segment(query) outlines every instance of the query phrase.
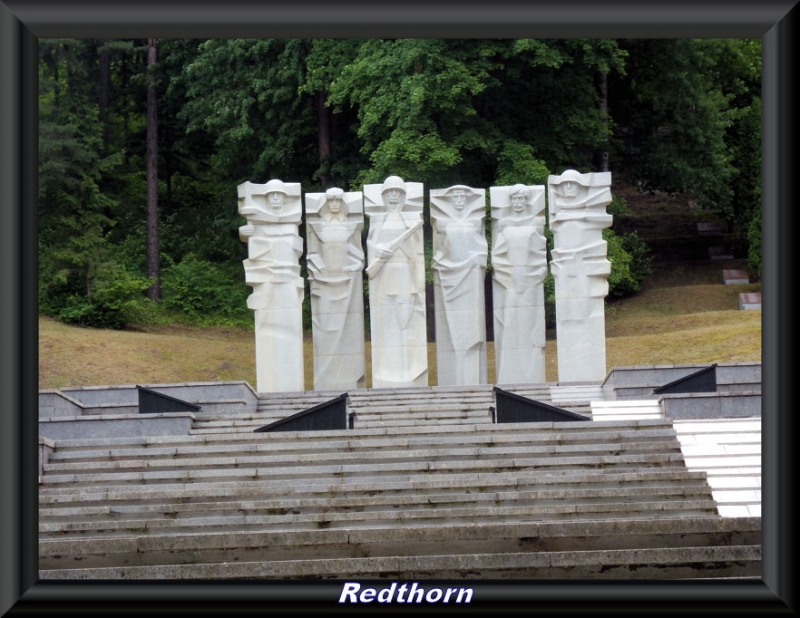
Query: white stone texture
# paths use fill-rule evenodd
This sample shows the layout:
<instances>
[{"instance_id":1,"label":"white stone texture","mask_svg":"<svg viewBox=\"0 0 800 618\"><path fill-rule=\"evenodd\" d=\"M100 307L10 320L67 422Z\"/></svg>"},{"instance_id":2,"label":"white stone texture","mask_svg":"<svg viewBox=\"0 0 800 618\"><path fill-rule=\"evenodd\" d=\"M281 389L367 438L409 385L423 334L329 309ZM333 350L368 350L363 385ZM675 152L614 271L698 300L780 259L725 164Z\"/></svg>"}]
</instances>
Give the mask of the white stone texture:
<instances>
[{"instance_id":1,"label":"white stone texture","mask_svg":"<svg viewBox=\"0 0 800 618\"><path fill-rule=\"evenodd\" d=\"M255 315L256 388L259 392L304 391L302 308L304 286L299 263L303 250L303 242L298 233L302 212L300 184L273 179L264 184L255 184L248 181L238 186L238 211L248 222L239 229L240 239L248 244L248 258L243 261L246 283L254 289L246 302Z\"/></svg>"},{"instance_id":2,"label":"white stone texture","mask_svg":"<svg viewBox=\"0 0 800 618\"><path fill-rule=\"evenodd\" d=\"M310 284L314 362L314 390L354 389L365 387L365 363L363 281L364 255L361 238L364 225L363 212L363 194L359 192L345 192L337 187L322 193L305 194L306 217L307 263Z\"/></svg>"},{"instance_id":3,"label":"white stone texture","mask_svg":"<svg viewBox=\"0 0 800 618\"><path fill-rule=\"evenodd\" d=\"M431 221L433 230L433 249L432 264L434 283L435 324L437 359L437 384L442 385L462 385L483 384L487 382L486 352L485 301L484 282L488 253L484 227L485 209L485 190L456 185L445 189L430 190Z\"/></svg>"},{"instance_id":4,"label":"white stone texture","mask_svg":"<svg viewBox=\"0 0 800 618\"><path fill-rule=\"evenodd\" d=\"M606 361L604 300L608 293L608 277L611 265L607 258L607 244L602 238L602 230L612 225L612 216L606 213L605 209L612 199L610 190L611 176L609 172L581 174L574 170L568 170L559 176L549 176L548 183L549 224L554 238L551 267L555 282L558 371L558 382L601 381L606 377Z\"/></svg>"},{"instance_id":5,"label":"white stone texture","mask_svg":"<svg viewBox=\"0 0 800 618\"><path fill-rule=\"evenodd\" d=\"M493 316L496 378L496 384L541 383L546 382L545 361L546 329L545 321L544 280L547 274L546 239L544 235L545 187L541 185L528 186L520 184L512 186L490 187L492 215Z\"/></svg>"},{"instance_id":6,"label":"white stone texture","mask_svg":"<svg viewBox=\"0 0 800 618\"><path fill-rule=\"evenodd\" d=\"M428 386L423 228L423 184L418 182L405 182L398 176L390 176L381 184L364 185L364 199L365 213L370 220L367 242L367 275L369 279L369 292L372 362L372 388Z\"/></svg>"}]
</instances>

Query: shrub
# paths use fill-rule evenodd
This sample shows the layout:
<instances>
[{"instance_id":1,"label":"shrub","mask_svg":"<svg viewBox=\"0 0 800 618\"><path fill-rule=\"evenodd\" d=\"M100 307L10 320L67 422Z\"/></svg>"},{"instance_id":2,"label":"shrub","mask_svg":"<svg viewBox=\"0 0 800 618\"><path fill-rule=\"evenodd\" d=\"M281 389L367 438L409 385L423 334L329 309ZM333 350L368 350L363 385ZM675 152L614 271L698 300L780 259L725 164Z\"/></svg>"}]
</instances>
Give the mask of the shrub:
<instances>
[{"instance_id":1,"label":"shrub","mask_svg":"<svg viewBox=\"0 0 800 618\"><path fill-rule=\"evenodd\" d=\"M51 305L52 313L59 319L67 323L88 327L122 329L130 324L145 321L149 311L149 302L144 293L150 285L150 281L143 277L133 274L116 262L107 262L97 266L90 280L88 295L81 295L74 293L61 298L57 308Z\"/></svg>"},{"instance_id":2,"label":"shrub","mask_svg":"<svg viewBox=\"0 0 800 618\"><path fill-rule=\"evenodd\" d=\"M161 302L166 309L181 313L194 322L207 325L233 324L244 320L251 321L253 316L245 303L251 289L245 284L243 270L239 269L233 273L233 266L214 263L197 258L195 254L189 253L178 263L172 263L163 269L161 282L162 298Z\"/></svg>"},{"instance_id":3,"label":"shrub","mask_svg":"<svg viewBox=\"0 0 800 618\"><path fill-rule=\"evenodd\" d=\"M607 256L612 265L608 281L610 298L621 298L629 296L639 291L644 280L652 271L648 247L638 236L635 232L618 235L610 229L605 229L603 235L608 244Z\"/></svg>"},{"instance_id":4,"label":"shrub","mask_svg":"<svg viewBox=\"0 0 800 618\"><path fill-rule=\"evenodd\" d=\"M760 206L754 211L754 215L749 224L747 232L748 248L748 266L754 277L760 279L761 275L762 259L762 232L761 209Z\"/></svg>"}]
</instances>

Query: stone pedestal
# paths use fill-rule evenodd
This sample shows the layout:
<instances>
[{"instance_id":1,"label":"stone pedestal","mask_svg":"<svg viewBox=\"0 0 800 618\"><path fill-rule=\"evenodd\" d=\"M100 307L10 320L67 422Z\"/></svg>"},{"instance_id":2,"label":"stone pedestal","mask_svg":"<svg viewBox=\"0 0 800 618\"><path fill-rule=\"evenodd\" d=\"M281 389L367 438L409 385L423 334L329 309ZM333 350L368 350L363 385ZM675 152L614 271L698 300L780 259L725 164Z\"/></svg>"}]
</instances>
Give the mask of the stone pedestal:
<instances>
[{"instance_id":1,"label":"stone pedestal","mask_svg":"<svg viewBox=\"0 0 800 618\"><path fill-rule=\"evenodd\" d=\"M323 193L305 194L306 212L307 265L310 283L314 364L314 389L319 390L342 390L365 388L365 365L363 279L364 255L360 238L364 226L363 211L363 197L361 192L346 192L336 187Z\"/></svg>"},{"instance_id":2,"label":"stone pedestal","mask_svg":"<svg viewBox=\"0 0 800 618\"><path fill-rule=\"evenodd\" d=\"M743 310L761 310L761 292L753 292L749 293L739 293L739 308Z\"/></svg>"},{"instance_id":3,"label":"stone pedestal","mask_svg":"<svg viewBox=\"0 0 800 618\"><path fill-rule=\"evenodd\" d=\"M568 170L561 175L548 177L548 198L551 228L554 239L551 267L555 282L558 373L558 382L602 381L606 374L604 298L608 295L608 277L611 265L606 258L607 244L602 238L602 230L612 225L612 216L606 213L605 208L611 201L611 176L610 172L581 174L574 170Z\"/></svg>"},{"instance_id":4,"label":"stone pedestal","mask_svg":"<svg viewBox=\"0 0 800 618\"><path fill-rule=\"evenodd\" d=\"M433 247L432 266L434 277L435 324L437 359L437 381L439 385L463 385L482 384L487 382L485 305L484 282L488 252L484 228L485 206L485 190L457 185L446 189L436 189L430 191L431 218L433 233Z\"/></svg>"},{"instance_id":5,"label":"stone pedestal","mask_svg":"<svg viewBox=\"0 0 800 618\"><path fill-rule=\"evenodd\" d=\"M496 384L541 383L546 382L545 363L546 332L543 282L547 273L546 239L543 232L545 223L545 187L519 185L490 188L492 219L493 312Z\"/></svg>"},{"instance_id":6,"label":"stone pedestal","mask_svg":"<svg viewBox=\"0 0 800 618\"><path fill-rule=\"evenodd\" d=\"M274 179L264 184L244 183L238 186L238 211L249 222L240 228L240 237L248 246L248 258L243 261L246 283L254 289L248 300L248 307L255 312L256 387L259 392L304 391L304 375L302 309L304 286L299 263L303 250L303 242L298 232L302 211L299 183L287 183Z\"/></svg>"},{"instance_id":7,"label":"stone pedestal","mask_svg":"<svg viewBox=\"0 0 800 618\"><path fill-rule=\"evenodd\" d=\"M727 285L744 284L749 284L749 275L747 271L742 269L723 269L722 273L723 283Z\"/></svg>"},{"instance_id":8,"label":"stone pedestal","mask_svg":"<svg viewBox=\"0 0 800 618\"><path fill-rule=\"evenodd\" d=\"M372 388L428 386L423 228L423 184L416 182L405 182L397 176L389 176L383 184L364 185L364 199L365 213L370 219L367 247L367 264L366 273L369 279L369 291L372 361Z\"/></svg>"}]
</instances>

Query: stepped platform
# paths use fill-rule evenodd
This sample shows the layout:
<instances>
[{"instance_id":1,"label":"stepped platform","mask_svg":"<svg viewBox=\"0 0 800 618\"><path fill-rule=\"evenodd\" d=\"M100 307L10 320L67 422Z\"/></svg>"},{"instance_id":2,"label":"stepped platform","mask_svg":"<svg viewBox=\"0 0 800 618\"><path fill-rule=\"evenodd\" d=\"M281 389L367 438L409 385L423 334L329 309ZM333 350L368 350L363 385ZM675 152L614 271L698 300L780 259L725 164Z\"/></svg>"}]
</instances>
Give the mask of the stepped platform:
<instances>
[{"instance_id":1,"label":"stepped platform","mask_svg":"<svg viewBox=\"0 0 800 618\"><path fill-rule=\"evenodd\" d=\"M191 424L183 433L148 435L144 432L40 438L39 545L41 579L105 579L502 578L647 578L760 578L760 418L672 419L664 413L663 398L617 399L606 384L503 385L520 396L584 415L587 421L494 423L491 408L495 403L492 386L359 390L348 393L347 408L355 420L349 429L259 432L254 429L340 396L338 392L256 394L239 384L227 384L217 392L232 405L206 405L178 415ZM96 390L69 393L67 405L54 393L42 393L41 423L81 416L101 422L112 408L131 404L132 388L115 386L116 394ZM211 385L179 385L164 392L209 396ZM160 415L139 414L143 428ZM75 415L74 405L91 411Z\"/></svg>"},{"instance_id":2,"label":"stepped platform","mask_svg":"<svg viewBox=\"0 0 800 618\"><path fill-rule=\"evenodd\" d=\"M611 369L602 385L602 389L606 394L605 399L658 399L658 395L653 393L655 389L710 367L710 364L688 364L684 365L664 365L619 367ZM761 364L753 362L742 362L738 363L716 363L715 372L716 392L720 394L733 394L741 392L753 393L761 391Z\"/></svg>"}]
</instances>

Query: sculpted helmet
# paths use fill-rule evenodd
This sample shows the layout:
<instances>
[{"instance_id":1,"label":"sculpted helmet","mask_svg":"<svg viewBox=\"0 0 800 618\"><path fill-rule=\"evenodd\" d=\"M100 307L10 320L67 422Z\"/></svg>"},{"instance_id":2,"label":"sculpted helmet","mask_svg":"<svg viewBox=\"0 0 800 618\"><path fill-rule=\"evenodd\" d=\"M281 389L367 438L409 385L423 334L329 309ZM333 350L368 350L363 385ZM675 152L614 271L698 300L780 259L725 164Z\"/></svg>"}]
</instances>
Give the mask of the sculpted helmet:
<instances>
[{"instance_id":1,"label":"sculpted helmet","mask_svg":"<svg viewBox=\"0 0 800 618\"><path fill-rule=\"evenodd\" d=\"M272 179L264 185L264 194L268 194L274 192L278 192L287 195L287 193L284 187L284 182L278 179Z\"/></svg>"},{"instance_id":2,"label":"sculpted helmet","mask_svg":"<svg viewBox=\"0 0 800 618\"><path fill-rule=\"evenodd\" d=\"M381 193L384 193L392 189L397 189L405 193L406 191L405 187L405 183L401 177L397 176L390 176L385 179Z\"/></svg>"},{"instance_id":3,"label":"sculpted helmet","mask_svg":"<svg viewBox=\"0 0 800 618\"><path fill-rule=\"evenodd\" d=\"M589 183L584 176L575 170L571 169L566 171L558 177L558 182L554 184L562 184L571 181L581 185L582 186L589 186Z\"/></svg>"},{"instance_id":4,"label":"sculpted helmet","mask_svg":"<svg viewBox=\"0 0 800 618\"><path fill-rule=\"evenodd\" d=\"M338 199L343 200L344 198L344 193L343 189L336 187L327 190L325 194L326 196L326 200Z\"/></svg>"}]
</instances>

